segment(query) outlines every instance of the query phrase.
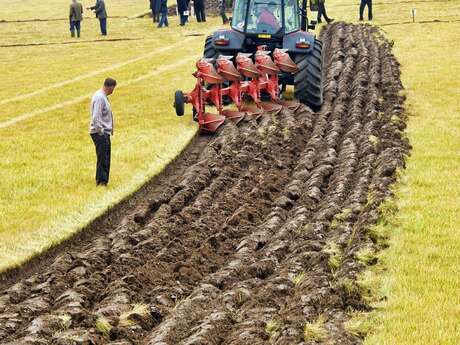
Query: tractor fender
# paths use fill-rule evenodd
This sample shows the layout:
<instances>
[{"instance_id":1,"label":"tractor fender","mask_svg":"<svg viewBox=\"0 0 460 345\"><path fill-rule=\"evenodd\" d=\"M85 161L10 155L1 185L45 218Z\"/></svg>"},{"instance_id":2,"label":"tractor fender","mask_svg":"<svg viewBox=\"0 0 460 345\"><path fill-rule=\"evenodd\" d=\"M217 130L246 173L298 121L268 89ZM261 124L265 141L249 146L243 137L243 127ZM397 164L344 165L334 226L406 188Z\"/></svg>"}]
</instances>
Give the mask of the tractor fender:
<instances>
[{"instance_id":1,"label":"tractor fender","mask_svg":"<svg viewBox=\"0 0 460 345\"><path fill-rule=\"evenodd\" d=\"M288 49L289 52L295 53L299 53L304 54L313 52L315 41L315 35L308 32L302 31L297 31L292 33L288 34L283 37L283 49ZM310 47L308 49L304 48L296 48L296 44L301 41L308 42Z\"/></svg>"},{"instance_id":2,"label":"tractor fender","mask_svg":"<svg viewBox=\"0 0 460 345\"><path fill-rule=\"evenodd\" d=\"M219 51L242 51L245 39L244 34L238 32L234 30L223 29L215 32L212 37L212 40L214 48ZM220 39L223 38L230 41L228 45L215 45L215 41Z\"/></svg>"}]
</instances>

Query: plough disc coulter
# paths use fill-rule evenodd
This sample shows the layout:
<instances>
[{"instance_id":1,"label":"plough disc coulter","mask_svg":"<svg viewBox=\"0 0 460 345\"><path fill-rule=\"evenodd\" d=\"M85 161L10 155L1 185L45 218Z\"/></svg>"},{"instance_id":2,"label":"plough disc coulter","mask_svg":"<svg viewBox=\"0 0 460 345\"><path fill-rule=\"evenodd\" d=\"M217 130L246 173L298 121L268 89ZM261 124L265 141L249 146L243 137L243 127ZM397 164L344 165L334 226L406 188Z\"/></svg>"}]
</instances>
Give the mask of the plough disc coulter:
<instances>
[{"instance_id":1,"label":"plough disc coulter","mask_svg":"<svg viewBox=\"0 0 460 345\"><path fill-rule=\"evenodd\" d=\"M200 130L206 132L214 132L228 119L238 124L246 115L258 118L265 112L276 114L280 112L283 106L295 110L301 105L296 102L289 102L281 100L281 93L279 79L280 73L296 73L300 68L293 62L286 50L276 49L272 52L267 51L265 46L259 46L255 54L239 53L235 57L222 55L215 59L202 58L196 62L197 71L192 74L196 79L196 84L192 92L186 93L176 90L174 106L178 116L183 116L185 104L191 104L193 108L193 117L198 122ZM218 113L213 114L206 111L206 105L213 105ZM224 104L232 103L236 106L236 110L224 109ZM262 99L269 98L269 102L262 101Z\"/></svg>"}]
</instances>

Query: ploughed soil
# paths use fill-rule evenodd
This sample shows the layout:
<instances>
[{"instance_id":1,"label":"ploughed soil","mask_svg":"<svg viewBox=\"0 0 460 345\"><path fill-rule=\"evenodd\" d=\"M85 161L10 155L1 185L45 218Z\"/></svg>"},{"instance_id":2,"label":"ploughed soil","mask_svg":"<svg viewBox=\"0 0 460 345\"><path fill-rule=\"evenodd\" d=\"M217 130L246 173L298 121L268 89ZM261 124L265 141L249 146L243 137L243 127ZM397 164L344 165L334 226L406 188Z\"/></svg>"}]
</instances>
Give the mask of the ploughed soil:
<instances>
[{"instance_id":1,"label":"ploughed soil","mask_svg":"<svg viewBox=\"0 0 460 345\"><path fill-rule=\"evenodd\" d=\"M264 114L259 120L249 119L238 125L228 123L217 136L197 136L176 163L133 203L120 210L111 222L104 222L86 239L60 250L45 263L17 276L0 290L0 344L169 344L173 345L224 344L356 344L362 342L361 334L347 331L344 325L352 312L369 310L356 281L356 275L376 260L359 260L356 254L366 248L373 253L379 247L369 228L379 220L379 204L391 194L390 185L395 181L397 168L402 168L410 147L404 136L405 120L399 65L391 52L391 45L374 27L336 23L322 31L325 79L325 104L316 115L303 105L294 112L285 108L277 115ZM322 320L322 332L304 334L305 323Z\"/></svg>"}]
</instances>

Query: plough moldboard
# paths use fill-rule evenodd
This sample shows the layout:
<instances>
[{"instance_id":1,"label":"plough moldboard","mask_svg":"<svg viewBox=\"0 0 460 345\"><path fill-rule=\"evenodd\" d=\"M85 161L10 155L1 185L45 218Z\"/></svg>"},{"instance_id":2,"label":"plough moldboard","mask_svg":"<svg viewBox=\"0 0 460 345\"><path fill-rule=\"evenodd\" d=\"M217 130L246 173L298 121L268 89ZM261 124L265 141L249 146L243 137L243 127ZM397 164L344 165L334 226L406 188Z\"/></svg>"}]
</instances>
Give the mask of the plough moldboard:
<instances>
[{"instance_id":1,"label":"plough moldboard","mask_svg":"<svg viewBox=\"0 0 460 345\"><path fill-rule=\"evenodd\" d=\"M255 54L239 53L236 57L220 55L216 60L203 58L196 62L197 71L193 73L196 80L195 88L190 93L184 93L180 90L176 91L174 104L177 115L182 116L184 112L184 106L186 102L192 105L194 119L198 122L200 130L207 132L214 132L228 119L236 123L240 122L246 115L259 118L264 111L278 114L284 105L295 110L301 105L296 102L289 102L281 100L279 77L280 73L294 73L298 72L298 67L292 60L286 50L276 49L272 52L266 50L266 46L259 46ZM236 110L224 109L224 104L231 100L236 106ZM218 114L206 112L205 105L214 105ZM270 99L270 102L262 102L262 95ZM253 101L254 105L248 104L245 100Z\"/></svg>"}]
</instances>

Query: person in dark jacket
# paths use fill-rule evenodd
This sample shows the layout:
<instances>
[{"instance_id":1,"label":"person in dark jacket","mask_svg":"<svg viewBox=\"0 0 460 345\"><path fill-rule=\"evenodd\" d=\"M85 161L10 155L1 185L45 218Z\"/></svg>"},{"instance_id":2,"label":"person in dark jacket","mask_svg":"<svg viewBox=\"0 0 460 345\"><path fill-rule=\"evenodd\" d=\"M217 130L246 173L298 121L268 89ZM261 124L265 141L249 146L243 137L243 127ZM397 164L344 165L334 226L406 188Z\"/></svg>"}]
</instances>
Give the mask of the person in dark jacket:
<instances>
[{"instance_id":1,"label":"person in dark jacket","mask_svg":"<svg viewBox=\"0 0 460 345\"><path fill-rule=\"evenodd\" d=\"M180 25L183 26L184 26L188 19L188 10L187 1L185 0L177 0L177 8L180 18Z\"/></svg>"},{"instance_id":2,"label":"person in dark jacket","mask_svg":"<svg viewBox=\"0 0 460 345\"><path fill-rule=\"evenodd\" d=\"M196 17L198 22L206 22L205 13L205 7L204 0L194 0L194 8Z\"/></svg>"},{"instance_id":3,"label":"person in dark jacket","mask_svg":"<svg viewBox=\"0 0 460 345\"><path fill-rule=\"evenodd\" d=\"M187 15L186 16L186 22L189 22L189 16L190 4L190 0L186 0Z\"/></svg>"},{"instance_id":4,"label":"person in dark jacket","mask_svg":"<svg viewBox=\"0 0 460 345\"><path fill-rule=\"evenodd\" d=\"M318 0L318 7L317 22L320 23L322 22L322 17L324 17L324 18L328 24L334 21L334 19L327 16L325 5L325 0Z\"/></svg>"},{"instance_id":5,"label":"person in dark jacket","mask_svg":"<svg viewBox=\"0 0 460 345\"><path fill-rule=\"evenodd\" d=\"M96 0L96 4L93 6L86 9L88 9L92 10L95 12L96 16L99 20L100 24L101 33L103 36L107 35L107 14L105 5L104 0Z\"/></svg>"},{"instance_id":6,"label":"person in dark jacket","mask_svg":"<svg viewBox=\"0 0 460 345\"><path fill-rule=\"evenodd\" d=\"M70 6L69 17L70 27L71 37L75 37L75 31L76 29L78 39L80 36L81 26L81 22L83 19L83 6L76 0L72 0L72 2Z\"/></svg>"},{"instance_id":7,"label":"person in dark jacket","mask_svg":"<svg viewBox=\"0 0 460 345\"><path fill-rule=\"evenodd\" d=\"M160 29L164 24L167 28L169 26L168 19L168 9L167 0L158 0L161 1L161 8L160 6L161 17L158 26Z\"/></svg>"},{"instance_id":8,"label":"person in dark jacket","mask_svg":"<svg viewBox=\"0 0 460 345\"><path fill-rule=\"evenodd\" d=\"M359 13L360 15L360 21L364 20L363 19L364 12L366 5L368 8L368 20L371 21L372 21L373 17L372 12L372 0L361 0Z\"/></svg>"},{"instance_id":9,"label":"person in dark jacket","mask_svg":"<svg viewBox=\"0 0 460 345\"><path fill-rule=\"evenodd\" d=\"M152 18L154 23L159 22L160 13L161 7L161 0L150 0L150 8L152 12Z\"/></svg>"},{"instance_id":10,"label":"person in dark jacket","mask_svg":"<svg viewBox=\"0 0 460 345\"><path fill-rule=\"evenodd\" d=\"M226 15L226 0L220 0L220 13L219 13L222 19L222 21L224 25L229 23L229 20L227 16Z\"/></svg>"}]
</instances>

